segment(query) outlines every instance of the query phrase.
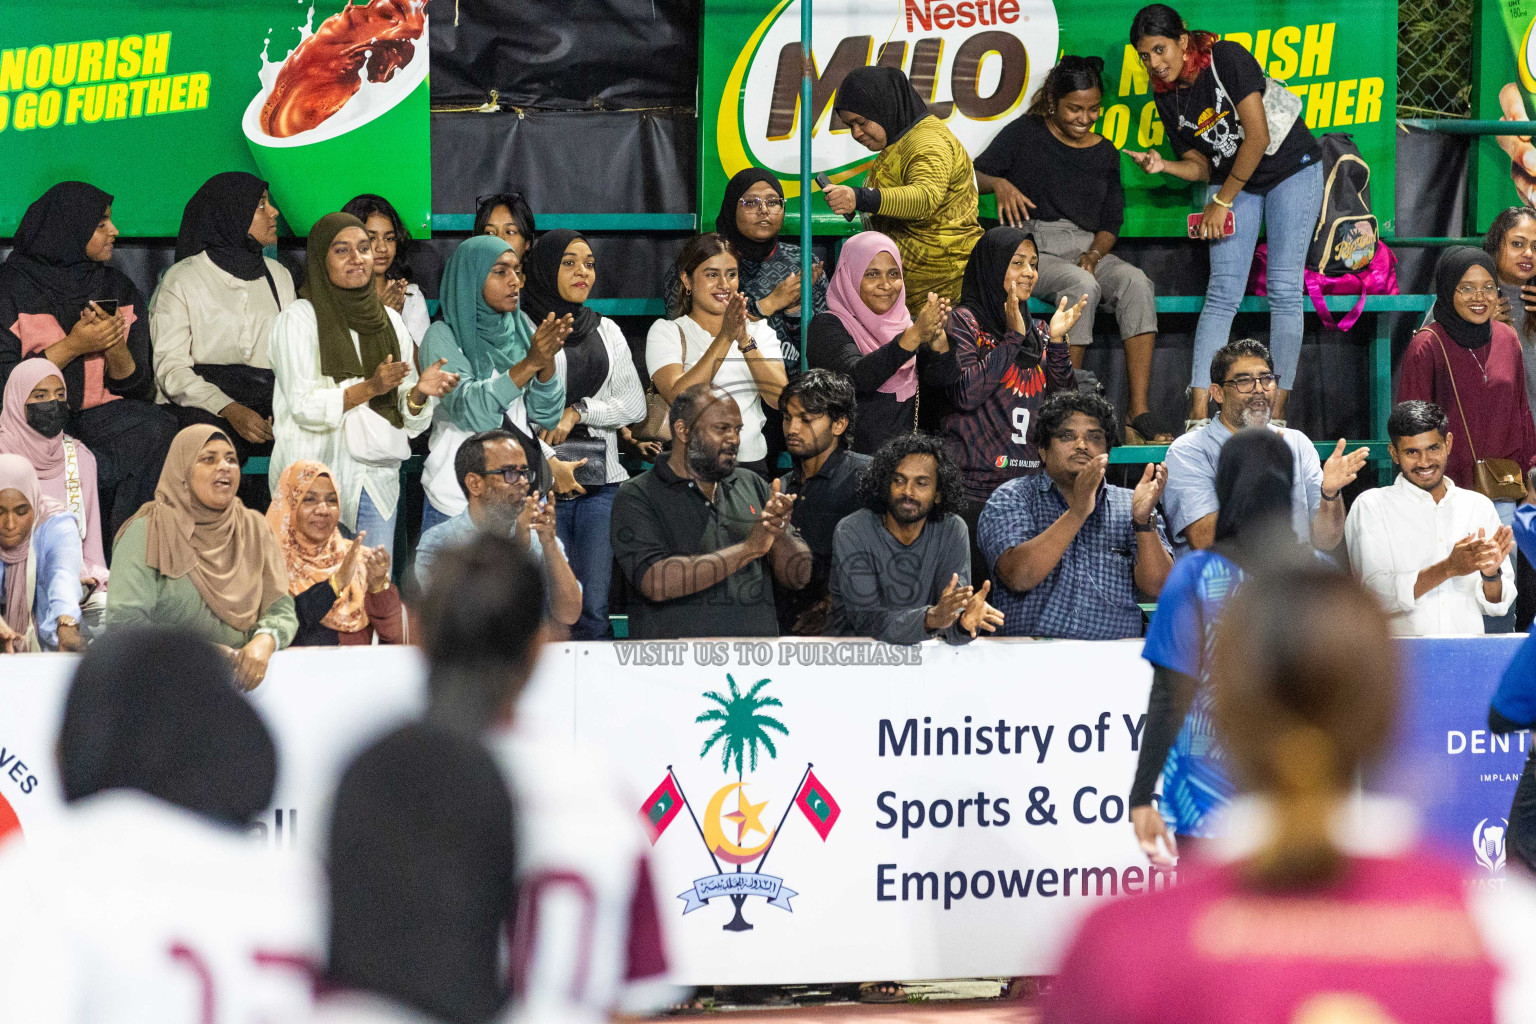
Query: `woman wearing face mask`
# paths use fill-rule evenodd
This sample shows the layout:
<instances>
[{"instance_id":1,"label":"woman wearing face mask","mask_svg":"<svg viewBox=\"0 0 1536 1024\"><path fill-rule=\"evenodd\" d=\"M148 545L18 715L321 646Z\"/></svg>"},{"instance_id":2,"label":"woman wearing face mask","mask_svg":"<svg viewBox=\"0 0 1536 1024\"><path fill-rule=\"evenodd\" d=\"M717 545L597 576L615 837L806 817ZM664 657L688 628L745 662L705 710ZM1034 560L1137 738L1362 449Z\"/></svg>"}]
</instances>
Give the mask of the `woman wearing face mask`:
<instances>
[{"instance_id":1,"label":"woman wearing face mask","mask_svg":"<svg viewBox=\"0 0 1536 1024\"><path fill-rule=\"evenodd\" d=\"M1115 314L1125 353L1130 402L1126 411L1127 443L1167 443L1174 438L1149 413L1148 398L1157 324L1153 287L1144 272L1111 254L1123 221L1125 204L1118 149L1092 130L1102 111L1102 58L1066 55L1050 70L1026 115L1007 124L975 162L980 193L996 193L1001 222L1019 227L1028 222L1040 252L1040 278L1035 291L1045 301L1054 303L1060 295L1090 295L1088 306L1069 336L1073 365L1081 368L1086 347L1093 342L1095 310L1101 307Z\"/></svg>"},{"instance_id":2,"label":"woman wearing face mask","mask_svg":"<svg viewBox=\"0 0 1536 1024\"><path fill-rule=\"evenodd\" d=\"M737 464L769 478L764 406L776 409L787 378L778 338L766 320L753 321L747 316L745 296L738 290L738 259L733 246L719 234L709 233L691 239L678 255L674 275L682 286L676 305L668 310L674 318L655 321L647 334L646 367L659 394L669 403L682 391L695 384L711 383L731 394L740 408L742 420Z\"/></svg>"},{"instance_id":3,"label":"woman wearing face mask","mask_svg":"<svg viewBox=\"0 0 1536 1024\"><path fill-rule=\"evenodd\" d=\"M163 276L150 301L150 326L154 344L154 368L161 399L176 417L179 427L205 422L228 432L242 459L271 454L273 376L267 347L272 318L297 299L290 273L281 263L263 256L263 247L277 244L277 210L266 182L246 172L226 172L211 177L186 205L177 241L176 262ZM245 481L247 502L264 505L266 490L259 477Z\"/></svg>"},{"instance_id":4,"label":"woman wearing face mask","mask_svg":"<svg viewBox=\"0 0 1536 1024\"><path fill-rule=\"evenodd\" d=\"M237 680L246 691L261 683L272 653L289 645L298 627L282 552L261 514L244 506L237 495L241 465L226 434L209 425L194 425L176 435L158 484L154 501L145 505L115 538L113 576L105 620L106 628L153 625L188 630L229 649L235 661Z\"/></svg>"},{"instance_id":5,"label":"woman wearing face mask","mask_svg":"<svg viewBox=\"0 0 1536 1024\"><path fill-rule=\"evenodd\" d=\"M900 251L889 237L873 231L856 234L844 243L828 288L828 313L818 313L809 326L808 345L811 366L847 374L854 383L859 411L851 449L872 456L891 436L915 430L920 378L931 386L945 386L948 376L933 369L951 350L944 327L951 307L947 301L930 292L915 321L908 312Z\"/></svg>"},{"instance_id":6,"label":"woman wearing face mask","mask_svg":"<svg viewBox=\"0 0 1536 1024\"><path fill-rule=\"evenodd\" d=\"M628 475L618 461L617 429L645 417L644 391L634 367L628 344L617 325L585 305L597 282L597 262L587 241L575 231L557 230L543 234L527 252L523 309L535 322L552 316L573 317L572 331L556 358L556 374L564 381L566 406L557 425L539 431L540 438L565 463L575 464L575 492L557 493L557 533L584 591L581 617L572 630L572 640L597 640L609 634L608 597L613 558L610 537L610 519L614 495Z\"/></svg>"},{"instance_id":7,"label":"woman wearing face mask","mask_svg":"<svg viewBox=\"0 0 1536 1024\"><path fill-rule=\"evenodd\" d=\"M338 529L340 510L338 490L329 470L323 463L303 459L285 468L265 518L285 558L289 593L293 597L299 625L292 646L371 645L376 634L382 644L405 643L401 602L390 578L390 553L383 547L367 547L363 536L347 541Z\"/></svg>"},{"instance_id":8,"label":"woman wearing face mask","mask_svg":"<svg viewBox=\"0 0 1536 1024\"><path fill-rule=\"evenodd\" d=\"M111 217L112 196L84 182L64 182L54 186L28 208L18 228L10 256L0 268L0 378L6 378L20 361L36 355L55 363L67 388L70 417L65 429L90 447L97 459L104 522L113 532L153 496L156 479L177 424L169 412L156 405L150 332L141 292L125 274L109 264L119 232Z\"/></svg>"},{"instance_id":9,"label":"woman wearing face mask","mask_svg":"<svg viewBox=\"0 0 1536 1024\"><path fill-rule=\"evenodd\" d=\"M331 467L341 497L341 523L356 534L366 530L373 542L393 550L400 486L400 464L410 456L409 440L429 425L435 401L453 390L459 378L438 360L417 373L411 336L397 312L381 303L373 281L372 245L362 222L347 213L333 213L316 222L308 238L303 296L274 320L270 349L276 377L274 447L268 475L274 491L283 469L299 459L315 459Z\"/></svg>"},{"instance_id":10,"label":"woman wearing face mask","mask_svg":"<svg viewBox=\"0 0 1536 1024\"><path fill-rule=\"evenodd\" d=\"M74 517L82 545L82 586L94 592L86 603L87 619L97 618L103 610L108 574L103 548L103 531L97 496L96 458L84 444L63 432L68 416L66 387L56 365L45 359L22 360L8 379L0 406L0 451L25 457L36 471L43 496L59 503Z\"/></svg>"},{"instance_id":11,"label":"woman wearing face mask","mask_svg":"<svg viewBox=\"0 0 1536 1024\"><path fill-rule=\"evenodd\" d=\"M1398 367L1397 400L1421 399L1436 403L1447 413L1454 438L1445 471L1458 487L1475 488L1475 460L1509 459L1526 471L1536 464L1536 428L1526 391L1526 369L1519 340L1511 326L1495 319L1500 296L1495 261L1483 250L1459 245L1445 249L1436 268L1434 321L1415 333ZM1494 498L1503 525L1512 525L1515 501Z\"/></svg>"},{"instance_id":12,"label":"woman wearing face mask","mask_svg":"<svg viewBox=\"0 0 1536 1024\"><path fill-rule=\"evenodd\" d=\"M862 67L849 72L836 94L837 113L857 142L877 154L860 189L835 184L825 194L832 211L845 215L857 212L867 215L866 226L890 236L900 248L906 275L909 311L916 317L929 291L953 303L959 299L966 258L982 233L977 217L976 179L971 161L963 145L926 104L901 69L884 67Z\"/></svg>"},{"instance_id":13,"label":"woman wearing face mask","mask_svg":"<svg viewBox=\"0 0 1536 1024\"><path fill-rule=\"evenodd\" d=\"M430 326L422 351L423 360L442 362L461 382L438 406L422 481L426 496L421 533L464 512L468 504L453 463L460 445L473 434L503 427L513 431L537 476L532 487L541 490L575 491L574 467L560 460L547 461L534 431L558 426L565 406L565 384L557 372L556 357L572 330L573 316L547 313L537 327L522 308L518 253L502 238L479 234L460 243L446 264L442 284L442 320Z\"/></svg>"},{"instance_id":14,"label":"woman wearing face mask","mask_svg":"<svg viewBox=\"0 0 1536 1024\"><path fill-rule=\"evenodd\" d=\"M61 504L43 494L32 465L20 455L0 454L0 653L23 653L44 650L83 651L86 647L80 628L82 612L80 604L81 547L76 522Z\"/></svg>"},{"instance_id":15,"label":"woman wearing face mask","mask_svg":"<svg viewBox=\"0 0 1536 1024\"><path fill-rule=\"evenodd\" d=\"M1033 431L1033 418L1049 391L1072 386L1074 378L1066 339L1087 305L1086 295L1072 306L1064 295L1048 323L1028 316L1028 299L1037 280L1038 254L1031 234L1023 228L1000 227L989 230L976 246L966 267L961 303L950 313L947 329L959 374L949 389L950 410L944 419L944 430L963 477L969 502L965 513L973 544L972 576L984 578L985 563L974 544L979 513L997 486L1011 478L1040 472L1041 462Z\"/></svg>"},{"instance_id":16,"label":"woman wearing face mask","mask_svg":"<svg viewBox=\"0 0 1536 1024\"><path fill-rule=\"evenodd\" d=\"M1128 34L1152 81L1156 107L1178 161L1165 160L1158 151L1124 151L1147 175L1162 174L1203 186L1205 205L1197 236L1210 243L1210 270L1204 306L1196 330L1188 430L1202 425L1208 414L1209 368L1214 353L1231 339L1231 324L1246 288L1261 225L1268 245L1267 281L1271 311L1269 344L1280 381L1272 416L1283 422L1286 398L1294 383L1303 337L1304 268L1323 197L1321 150L1302 117L1295 117L1281 140L1272 139L1264 99L1269 80L1259 62L1239 43L1186 27L1177 10L1159 2L1142 8L1134 17ZM1227 218L1233 219L1234 233L1226 235Z\"/></svg>"},{"instance_id":17,"label":"woman wearing face mask","mask_svg":"<svg viewBox=\"0 0 1536 1024\"><path fill-rule=\"evenodd\" d=\"M412 268L409 257L414 243L398 212L385 198L373 194L361 194L342 206L342 211L362 221L371 243L373 258L373 283L381 301L401 316L416 346L421 346L431 321L422 288L411 279Z\"/></svg>"}]
</instances>

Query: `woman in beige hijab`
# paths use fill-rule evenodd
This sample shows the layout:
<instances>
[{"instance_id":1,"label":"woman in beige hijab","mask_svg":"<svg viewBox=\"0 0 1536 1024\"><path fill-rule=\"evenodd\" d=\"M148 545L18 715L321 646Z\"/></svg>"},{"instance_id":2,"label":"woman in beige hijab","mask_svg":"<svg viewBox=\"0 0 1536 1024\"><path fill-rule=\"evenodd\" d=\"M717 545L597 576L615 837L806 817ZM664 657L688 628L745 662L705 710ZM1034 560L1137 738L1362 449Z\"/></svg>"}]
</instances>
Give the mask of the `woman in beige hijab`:
<instances>
[{"instance_id":1,"label":"woman in beige hijab","mask_svg":"<svg viewBox=\"0 0 1536 1024\"><path fill-rule=\"evenodd\" d=\"M117 535L113 559L113 588L123 579L120 593L109 593L105 624L107 629L125 625L151 625L187 629L228 648L235 659L237 682L249 691L263 680L270 655L291 643L298 625L284 558L262 514L245 507L236 495L240 479L240 463L226 433L211 425L193 425L177 433L161 473L153 502L144 505Z\"/></svg>"}]
</instances>

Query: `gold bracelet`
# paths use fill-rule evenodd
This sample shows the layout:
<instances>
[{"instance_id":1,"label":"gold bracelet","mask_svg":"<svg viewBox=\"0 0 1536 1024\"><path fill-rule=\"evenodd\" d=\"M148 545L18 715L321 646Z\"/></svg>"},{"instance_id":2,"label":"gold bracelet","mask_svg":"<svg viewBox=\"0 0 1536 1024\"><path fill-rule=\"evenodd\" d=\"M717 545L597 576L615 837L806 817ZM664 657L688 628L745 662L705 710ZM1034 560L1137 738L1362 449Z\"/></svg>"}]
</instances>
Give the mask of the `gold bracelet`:
<instances>
[{"instance_id":1,"label":"gold bracelet","mask_svg":"<svg viewBox=\"0 0 1536 1024\"><path fill-rule=\"evenodd\" d=\"M1215 204L1228 210L1233 210L1233 203L1222 200L1219 195L1213 195L1211 201L1215 203Z\"/></svg>"},{"instance_id":2,"label":"gold bracelet","mask_svg":"<svg viewBox=\"0 0 1536 1024\"><path fill-rule=\"evenodd\" d=\"M415 415L424 410L430 399L424 399L420 404L416 403L408 392L407 399L407 408L411 415Z\"/></svg>"}]
</instances>

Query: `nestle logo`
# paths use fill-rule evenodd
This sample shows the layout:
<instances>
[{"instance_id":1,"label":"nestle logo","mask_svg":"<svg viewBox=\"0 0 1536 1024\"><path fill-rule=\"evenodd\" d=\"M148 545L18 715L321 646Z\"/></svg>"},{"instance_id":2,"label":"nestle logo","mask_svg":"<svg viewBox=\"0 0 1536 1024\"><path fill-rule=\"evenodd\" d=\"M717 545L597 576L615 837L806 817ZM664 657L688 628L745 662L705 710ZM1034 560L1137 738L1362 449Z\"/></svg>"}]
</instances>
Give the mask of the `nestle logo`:
<instances>
[{"instance_id":1,"label":"nestle logo","mask_svg":"<svg viewBox=\"0 0 1536 1024\"><path fill-rule=\"evenodd\" d=\"M905 0L906 26L908 32L916 31L917 24L924 30L945 30L955 27L966 28L975 25L986 26L1016 23L1020 17L1018 0L960 0L956 3L923 1L920 7L916 0Z\"/></svg>"}]
</instances>

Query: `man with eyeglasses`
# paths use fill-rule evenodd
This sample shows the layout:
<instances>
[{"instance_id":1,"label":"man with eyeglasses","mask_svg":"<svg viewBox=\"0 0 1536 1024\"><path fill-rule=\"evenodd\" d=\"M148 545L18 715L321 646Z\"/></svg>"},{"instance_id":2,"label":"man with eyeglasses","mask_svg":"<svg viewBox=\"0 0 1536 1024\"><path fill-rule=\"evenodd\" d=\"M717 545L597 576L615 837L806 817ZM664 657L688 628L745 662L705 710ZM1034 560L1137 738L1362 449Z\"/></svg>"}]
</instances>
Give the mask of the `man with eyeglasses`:
<instances>
[{"instance_id":1,"label":"man with eyeglasses","mask_svg":"<svg viewBox=\"0 0 1536 1024\"><path fill-rule=\"evenodd\" d=\"M433 564L444 550L464 544L478 532L509 537L544 567L549 619L568 627L578 621L583 593L556 533L556 499L552 493L541 501L538 492L529 492L536 475L515 435L501 428L474 434L459 445L454 460L455 475L469 503L465 511L427 530L419 540L414 568L419 589L428 587Z\"/></svg>"},{"instance_id":2,"label":"man with eyeglasses","mask_svg":"<svg viewBox=\"0 0 1536 1024\"><path fill-rule=\"evenodd\" d=\"M994 492L979 518L978 541L997 588L991 601L1004 615L1003 635L1092 640L1124 639L1142 636L1142 618L1137 591L1155 600L1174 562L1156 508L1167 481L1165 466L1148 464L1134 490L1104 482L1115 425L1114 407L1097 394L1073 390L1056 392L1041 407L1035 426L1045 472L1009 480Z\"/></svg>"},{"instance_id":3,"label":"man with eyeglasses","mask_svg":"<svg viewBox=\"0 0 1536 1024\"><path fill-rule=\"evenodd\" d=\"M1217 463L1221 449L1234 433L1245 428L1267 428L1279 432L1294 455L1292 498L1292 526L1299 540L1311 542L1318 550L1332 551L1343 538L1345 511L1342 492L1364 467L1369 449L1362 447L1346 454L1343 438L1325 463L1321 463L1312 442L1302 432L1270 422L1279 380L1268 347L1255 340L1242 338L1216 351L1211 363L1210 402L1219 405L1219 412L1203 427L1180 436L1169 448L1166 455L1167 477L1164 506L1177 553L1207 548L1214 542L1218 505L1215 484Z\"/></svg>"},{"instance_id":4,"label":"man with eyeglasses","mask_svg":"<svg viewBox=\"0 0 1536 1024\"><path fill-rule=\"evenodd\" d=\"M1389 454L1401 473L1391 486L1372 489L1357 497L1346 525L1350 561L1366 587L1376 594L1391 617L1394 631L1400 635L1473 634L1485 632L1484 617L1497 618L1506 614L1517 594L1510 555L1516 544L1511 528L1502 525L1492 501L1476 491L1456 486L1445 472L1453 442L1445 413L1433 403L1413 399L1397 404L1388 419Z\"/></svg>"}]
</instances>

